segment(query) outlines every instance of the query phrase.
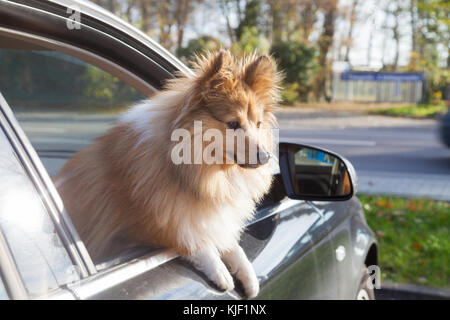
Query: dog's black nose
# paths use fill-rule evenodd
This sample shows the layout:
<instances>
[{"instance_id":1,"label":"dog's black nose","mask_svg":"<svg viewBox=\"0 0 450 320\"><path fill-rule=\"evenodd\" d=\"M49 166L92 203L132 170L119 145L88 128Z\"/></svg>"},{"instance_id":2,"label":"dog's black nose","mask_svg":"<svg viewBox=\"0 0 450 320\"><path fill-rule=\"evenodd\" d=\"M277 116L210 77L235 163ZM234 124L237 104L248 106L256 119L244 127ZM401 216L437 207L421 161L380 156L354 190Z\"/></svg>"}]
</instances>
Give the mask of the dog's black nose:
<instances>
[{"instance_id":1,"label":"dog's black nose","mask_svg":"<svg viewBox=\"0 0 450 320\"><path fill-rule=\"evenodd\" d=\"M262 165L267 163L270 159L271 158L271 154L269 152L263 151L259 151L257 156L258 160L258 164Z\"/></svg>"}]
</instances>

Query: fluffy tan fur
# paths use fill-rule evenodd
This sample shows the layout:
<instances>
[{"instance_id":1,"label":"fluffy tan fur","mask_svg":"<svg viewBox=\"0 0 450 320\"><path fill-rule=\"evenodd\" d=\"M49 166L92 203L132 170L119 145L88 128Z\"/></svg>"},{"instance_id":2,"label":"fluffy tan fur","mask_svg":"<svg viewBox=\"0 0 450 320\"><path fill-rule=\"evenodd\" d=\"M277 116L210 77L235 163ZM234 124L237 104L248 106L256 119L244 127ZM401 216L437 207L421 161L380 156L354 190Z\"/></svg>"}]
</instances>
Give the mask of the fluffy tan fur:
<instances>
[{"instance_id":1,"label":"fluffy tan fur","mask_svg":"<svg viewBox=\"0 0 450 320\"><path fill-rule=\"evenodd\" d=\"M215 128L225 133L229 121L238 121L245 131L256 132L262 128L270 129L275 120L272 112L277 102L279 76L270 57L251 55L237 62L226 50L198 57L194 63L195 77L179 77L169 81L164 89L150 100L136 106L123 115L112 129L69 159L58 175L59 190L65 206L90 253L96 260L114 253L115 240L120 238L155 246L174 248L181 255L190 256L203 247L213 245L221 255L232 249L238 241L246 221L252 217L255 205L270 188L272 177L271 169L267 164L254 168L245 168L235 164L185 164L175 165L171 160L171 152L177 142L171 140L171 133L178 128L184 128L193 133L193 121L202 121L204 130ZM270 133L259 137L250 135L250 139L258 139L257 144L268 150L272 149Z\"/></svg>"}]
</instances>

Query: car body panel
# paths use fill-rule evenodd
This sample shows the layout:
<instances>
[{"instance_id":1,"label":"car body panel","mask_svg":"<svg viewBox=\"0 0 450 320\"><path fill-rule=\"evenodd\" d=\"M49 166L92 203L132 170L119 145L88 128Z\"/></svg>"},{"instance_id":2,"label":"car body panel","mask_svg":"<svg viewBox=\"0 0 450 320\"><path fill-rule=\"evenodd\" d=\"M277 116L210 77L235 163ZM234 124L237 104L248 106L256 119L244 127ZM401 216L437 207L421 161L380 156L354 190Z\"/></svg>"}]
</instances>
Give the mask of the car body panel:
<instances>
[{"instance_id":1,"label":"car body panel","mask_svg":"<svg viewBox=\"0 0 450 320\"><path fill-rule=\"evenodd\" d=\"M360 274L371 248L376 245L374 235L365 222L361 205L356 197L342 202L311 202L288 199L285 194L282 177L278 174L271 191L266 197L242 237L241 244L252 262L261 285L260 299L351 299L355 297ZM165 81L180 72L188 75L193 73L174 57L140 32L107 13L85 2L56 0L48 1L10 1L0 0L0 27L5 31L16 31L60 42L86 51L111 62L111 66L124 69L156 89L160 89ZM70 235L64 245L82 258L76 261L84 268L83 279L65 286L43 298L112 299L240 299L240 290L225 294L218 292L204 276L169 250L148 250L146 254L102 270L92 270L92 263L83 250L84 246L79 246L76 233L62 208L59 197L36 153L6 104L2 103L1 108L13 127L19 132L18 137L29 154L45 186L51 191L45 201L52 203L55 210L59 210L53 223ZM67 30L66 25L68 19L67 8L68 3L79 5L82 12L81 30ZM336 249L342 245L346 251L346 257L341 261L336 260Z\"/></svg>"}]
</instances>

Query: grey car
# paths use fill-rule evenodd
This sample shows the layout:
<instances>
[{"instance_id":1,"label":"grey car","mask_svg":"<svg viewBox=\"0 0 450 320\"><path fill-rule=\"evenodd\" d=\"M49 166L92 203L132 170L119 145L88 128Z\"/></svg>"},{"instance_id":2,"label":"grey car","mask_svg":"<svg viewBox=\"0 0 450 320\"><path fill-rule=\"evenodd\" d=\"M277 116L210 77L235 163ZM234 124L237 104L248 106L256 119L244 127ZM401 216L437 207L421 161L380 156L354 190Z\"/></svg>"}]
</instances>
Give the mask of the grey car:
<instances>
[{"instance_id":1,"label":"grey car","mask_svg":"<svg viewBox=\"0 0 450 320\"><path fill-rule=\"evenodd\" d=\"M229 293L218 292L204 275L185 262L172 251L164 248L137 247L102 261L92 261L70 220L51 177L55 175L67 159L103 132L115 121L117 114L109 111L122 104L149 97L162 88L164 82L180 73L189 75L193 72L175 57L138 30L104 10L86 1L46 0L38 1L0 0L0 283L0 299L243 299L240 287ZM347 160L332 152L310 146L279 142L279 160L274 166L275 179L271 190L258 207L253 220L249 222L240 242L253 265L262 289L257 299L373 299L372 277L377 265L377 244L373 233L366 223L361 205L355 194L357 186L356 175L351 164ZM80 105L89 106L88 110L77 110Z\"/></svg>"}]
</instances>

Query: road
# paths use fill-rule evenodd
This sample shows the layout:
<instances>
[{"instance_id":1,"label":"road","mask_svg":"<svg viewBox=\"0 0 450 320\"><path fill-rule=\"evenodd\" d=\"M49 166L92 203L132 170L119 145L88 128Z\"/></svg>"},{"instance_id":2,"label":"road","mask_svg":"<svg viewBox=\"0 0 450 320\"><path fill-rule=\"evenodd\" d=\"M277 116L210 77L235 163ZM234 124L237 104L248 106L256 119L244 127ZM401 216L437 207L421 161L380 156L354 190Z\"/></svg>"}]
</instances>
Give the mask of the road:
<instances>
[{"instance_id":1,"label":"road","mask_svg":"<svg viewBox=\"0 0 450 320\"><path fill-rule=\"evenodd\" d=\"M439 141L435 127L392 127L388 128L359 128L324 130L298 130L292 129L280 130L280 140L288 140L294 142L302 142L323 147L336 152L348 158L353 164L357 171L371 171L389 173L422 174L445 175L450 179L450 150L444 147Z\"/></svg>"},{"instance_id":2,"label":"road","mask_svg":"<svg viewBox=\"0 0 450 320\"><path fill-rule=\"evenodd\" d=\"M450 150L440 143L437 132L437 121L416 121L346 113L312 112L306 113L296 112L278 114L280 127L280 140L292 142L309 144L328 149L346 157L353 163L359 178L359 190L368 193L384 193L408 196L421 196L450 201ZM105 132L116 117L109 115L85 115L61 113L35 114L18 114L18 118L25 130L32 138L32 144L43 150L77 150L88 144L91 139ZM51 165L59 166L58 162Z\"/></svg>"}]
</instances>

